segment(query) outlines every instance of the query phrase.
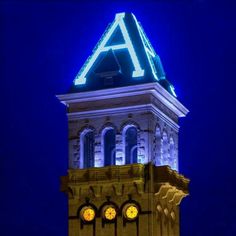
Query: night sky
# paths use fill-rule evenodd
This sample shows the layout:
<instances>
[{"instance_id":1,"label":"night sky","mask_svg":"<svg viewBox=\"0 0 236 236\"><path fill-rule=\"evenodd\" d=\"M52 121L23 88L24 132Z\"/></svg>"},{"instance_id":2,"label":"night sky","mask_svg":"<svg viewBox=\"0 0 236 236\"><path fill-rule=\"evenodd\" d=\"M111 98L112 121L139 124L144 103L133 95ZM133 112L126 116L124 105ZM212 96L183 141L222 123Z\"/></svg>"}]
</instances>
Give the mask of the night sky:
<instances>
[{"instance_id":1,"label":"night sky","mask_svg":"<svg viewBox=\"0 0 236 236\"><path fill-rule=\"evenodd\" d=\"M190 111L187 117L181 120L179 155L180 172L190 179L190 196L184 199L181 205L181 236L236 236L236 121L236 101L235 97L236 79L236 1L175 0L159 1L91 1L1 1L0 10L0 123L0 236L22 235L27 236L67 236L67 197L59 191L60 184L59 177L67 174L67 121L65 108L54 95L67 92L74 78L109 23L113 21L116 12L133 12L141 23L156 52L160 55L168 78L174 85L179 99Z\"/></svg>"}]
</instances>

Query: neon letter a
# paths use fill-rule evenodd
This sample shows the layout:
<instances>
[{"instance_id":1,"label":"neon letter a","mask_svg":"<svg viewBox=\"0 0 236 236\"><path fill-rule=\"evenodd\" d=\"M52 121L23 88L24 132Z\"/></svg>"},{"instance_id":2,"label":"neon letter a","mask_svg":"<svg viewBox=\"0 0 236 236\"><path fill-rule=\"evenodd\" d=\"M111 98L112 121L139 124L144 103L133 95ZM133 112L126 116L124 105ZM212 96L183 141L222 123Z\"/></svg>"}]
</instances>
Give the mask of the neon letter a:
<instances>
[{"instance_id":1,"label":"neon letter a","mask_svg":"<svg viewBox=\"0 0 236 236\"><path fill-rule=\"evenodd\" d=\"M110 28L95 50L91 57L89 58L87 62L81 69L74 81L74 84L77 85L85 84L86 82L86 76L89 71L98 57L102 52L106 52L111 49L114 51L116 50L127 49L130 55L134 68L134 70L132 74L132 77L140 77L144 76L144 71L141 67L130 38L126 27L124 21L124 19L125 13L118 13L120 14L116 14L115 20ZM122 34L125 43L116 45L109 46L105 46L117 27L120 27Z\"/></svg>"}]
</instances>

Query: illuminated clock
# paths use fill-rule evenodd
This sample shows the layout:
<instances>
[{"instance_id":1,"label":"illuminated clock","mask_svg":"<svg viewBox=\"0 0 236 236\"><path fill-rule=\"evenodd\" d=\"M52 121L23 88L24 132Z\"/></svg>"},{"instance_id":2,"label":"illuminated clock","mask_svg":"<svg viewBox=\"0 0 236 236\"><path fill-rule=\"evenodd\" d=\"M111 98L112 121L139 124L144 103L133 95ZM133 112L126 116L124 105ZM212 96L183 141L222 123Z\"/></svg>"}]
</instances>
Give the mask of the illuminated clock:
<instances>
[{"instance_id":1,"label":"illuminated clock","mask_svg":"<svg viewBox=\"0 0 236 236\"><path fill-rule=\"evenodd\" d=\"M138 207L134 204L127 204L124 208L124 209L123 213L125 217L129 220L133 220L137 218L139 213Z\"/></svg>"},{"instance_id":2,"label":"illuminated clock","mask_svg":"<svg viewBox=\"0 0 236 236\"><path fill-rule=\"evenodd\" d=\"M87 207L83 207L81 210L81 213L80 214L83 220L89 222L93 221L95 217L95 210L90 206L85 206Z\"/></svg>"},{"instance_id":3,"label":"illuminated clock","mask_svg":"<svg viewBox=\"0 0 236 236\"><path fill-rule=\"evenodd\" d=\"M106 220L114 220L117 214L116 209L115 210L114 206L106 206L103 211L103 215Z\"/></svg>"}]
</instances>

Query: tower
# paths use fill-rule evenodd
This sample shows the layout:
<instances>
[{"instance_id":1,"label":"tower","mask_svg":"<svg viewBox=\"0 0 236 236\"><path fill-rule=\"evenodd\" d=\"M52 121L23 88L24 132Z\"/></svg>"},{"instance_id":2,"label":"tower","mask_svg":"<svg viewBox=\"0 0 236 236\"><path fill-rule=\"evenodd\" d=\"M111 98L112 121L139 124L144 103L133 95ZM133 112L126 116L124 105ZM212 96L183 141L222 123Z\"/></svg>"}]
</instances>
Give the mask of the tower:
<instances>
[{"instance_id":1,"label":"tower","mask_svg":"<svg viewBox=\"0 0 236 236\"><path fill-rule=\"evenodd\" d=\"M165 235L174 236L179 235L179 205L183 197L188 196L188 179L178 173L178 119L186 115L189 111L177 100L173 85L167 79L161 61L151 45L142 27L133 14L127 13L118 13L107 29L76 77L69 93L57 96L67 107L67 111L69 130L69 167L67 176L62 177L61 190L67 193L68 197L69 219L69 236L122 236Z\"/></svg>"}]
</instances>

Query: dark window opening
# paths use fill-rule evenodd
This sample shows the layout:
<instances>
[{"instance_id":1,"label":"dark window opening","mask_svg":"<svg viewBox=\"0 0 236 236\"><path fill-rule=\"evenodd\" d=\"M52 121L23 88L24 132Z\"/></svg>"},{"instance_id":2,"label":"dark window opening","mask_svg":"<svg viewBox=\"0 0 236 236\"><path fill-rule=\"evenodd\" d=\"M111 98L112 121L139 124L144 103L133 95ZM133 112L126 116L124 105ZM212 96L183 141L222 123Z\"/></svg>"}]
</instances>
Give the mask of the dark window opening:
<instances>
[{"instance_id":1,"label":"dark window opening","mask_svg":"<svg viewBox=\"0 0 236 236\"><path fill-rule=\"evenodd\" d=\"M138 163L137 162L137 129L134 127L130 127L126 130L125 137L125 150L126 164Z\"/></svg>"},{"instance_id":2,"label":"dark window opening","mask_svg":"<svg viewBox=\"0 0 236 236\"><path fill-rule=\"evenodd\" d=\"M104 155L105 159L104 162L104 166L113 165L115 165L115 154L116 156L115 149L115 131L114 129L110 129L106 131L104 135Z\"/></svg>"},{"instance_id":3,"label":"dark window opening","mask_svg":"<svg viewBox=\"0 0 236 236\"><path fill-rule=\"evenodd\" d=\"M87 168L94 167L94 133L91 131L90 131L86 133L83 138L84 140L84 168Z\"/></svg>"}]
</instances>

